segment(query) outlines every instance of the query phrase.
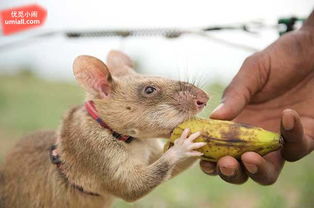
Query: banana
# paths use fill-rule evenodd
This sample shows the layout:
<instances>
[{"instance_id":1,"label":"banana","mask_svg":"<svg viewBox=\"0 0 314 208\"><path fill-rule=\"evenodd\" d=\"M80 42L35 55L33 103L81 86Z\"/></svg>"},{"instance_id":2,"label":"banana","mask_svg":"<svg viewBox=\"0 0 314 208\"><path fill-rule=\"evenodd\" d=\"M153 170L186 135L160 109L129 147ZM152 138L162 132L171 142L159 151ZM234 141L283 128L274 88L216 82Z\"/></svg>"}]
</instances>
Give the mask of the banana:
<instances>
[{"instance_id":1,"label":"banana","mask_svg":"<svg viewBox=\"0 0 314 208\"><path fill-rule=\"evenodd\" d=\"M279 149L282 145L283 139L279 134L256 127L244 124L227 121L209 119L193 118L182 123L175 128L172 133L169 141L164 148L165 150L171 147L176 139L180 137L184 129L189 128L191 133L201 131L201 135L193 142L205 142L208 144L197 150L203 153L202 159L215 162L220 158L224 156L229 155L239 159L244 152L255 152L263 156L268 153Z\"/></svg>"}]
</instances>

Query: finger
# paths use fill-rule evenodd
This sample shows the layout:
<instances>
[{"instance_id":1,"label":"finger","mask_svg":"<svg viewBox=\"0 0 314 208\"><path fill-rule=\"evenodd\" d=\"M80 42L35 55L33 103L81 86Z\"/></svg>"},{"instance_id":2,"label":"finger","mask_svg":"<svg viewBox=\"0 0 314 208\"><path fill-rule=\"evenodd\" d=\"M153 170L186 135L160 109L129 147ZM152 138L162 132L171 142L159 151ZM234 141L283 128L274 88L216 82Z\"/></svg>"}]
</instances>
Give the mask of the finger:
<instances>
[{"instance_id":1,"label":"finger","mask_svg":"<svg viewBox=\"0 0 314 208\"><path fill-rule=\"evenodd\" d=\"M192 142L201 135L201 132L197 132L192 134L191 134L188 139L188 141Z\"/></svg>"},{"instance_id":2,"label":"finger","mask_svg":"<svg viewBox=\"0 0 314 208\"><path fill-rule=\"evenodd\" d=\"M281 129L281 133L283 137L284 141L284 145L282 149L282 156L288 161L294 161L298 160L303 157L310 152L311 145L310 140L309 138L304 136L303 126L301 122L300 118L297 112L293 110L289 109L287 109L282 112Z\"/></svg>"},{"instance_id":3,"label":"finger","mask_svg":"<svg viewBox=\"0 0 314 208\"><path fill-rule=\"evenodd\" d=\"M217 175L216 167L216 163L203 160L201 160L200 163L200 167L203 172L209 175Z\"/></svg>"},{"instance_id":4,"label":"finger","mask_svg":"<svg viewBox=\"0 0 314 208\"><path fill-rule=\"evenodd\" d=\"M248 175L256 182L263 185L270 185L274 183L277 179L284 163L284 161L282 157L281 156L279 151L275 152L273 152L264 157L263 157L256 153L252 152L247 152L242 155L241 158L243 165L244 165Z\"/></svg>"},{"instance_id":5,"label":"finger","mask_svg":"<svg viewBox=\"0 0 314 208\"><path fill-rule=\"evenodd\" d=\"M185 140L188 136L190 131L189 128L188 128L184 129L184 130L181 135L180 138L175 140L174 143L175 144L183 144Z\"/></svg>"},{"instance_id":6,"label":"finger","mask_svg":"<svg viewBox=\"0 0 314 208\"><path fill-rule=\"evenodd\" d=\"M196 151L193 151L185 153L189 156L198 157L196 156L201 156L204 154L202 152Z\"/></svg>"},{"instance_id":7,"label":"finger","mask_svg":"<svg viewBox=\"0 0 314 208\"><path fill-rule=\"evenodd\" d=\"M256 53L256 54L246 59L241 67L240 71L237 74L233 79L229 85L225 90L222 98L222 102L213 112L210 117L215 119L230 120L234 119L243 109L247 104L250 100L253 95L262 88L267 80L269 70L261 67L267 66L268 59L264 58L263 53Z\"/></svg>"},{"instance_id":8,"label":"finger","mask_svg":"<svg viewBox=\"0 0 314 208\"><path fill-rule=\"evenodd\" d=\"M208 144L205 142L196 142L198 143L194 143L189 146L189 150L198 149Z\"/></svg>"},{"instance_id":9,"label":"finger","mask_svg":"<svg viewBox=\"0 0 314 208\"><path fill-rule=\"evenodd\" d=\"M187 128L185 129L184 129L183 133L181 135L180 139L186 139L188 137L190 130L191 129Z\"/></svg>"},{"instance_id":10,"label":"finger","mask_svg":"<svg viewBox=\"0 0 314 208\"><path fill-rule=\"evenodd\" d=\"M227 182L235 184L241 184L247 181L248 177L246 173L243 170L240 163L234 158L230 156L225 156L218 160L217 166L218 172L220 177Z\"/></svg>"}]
</instances>

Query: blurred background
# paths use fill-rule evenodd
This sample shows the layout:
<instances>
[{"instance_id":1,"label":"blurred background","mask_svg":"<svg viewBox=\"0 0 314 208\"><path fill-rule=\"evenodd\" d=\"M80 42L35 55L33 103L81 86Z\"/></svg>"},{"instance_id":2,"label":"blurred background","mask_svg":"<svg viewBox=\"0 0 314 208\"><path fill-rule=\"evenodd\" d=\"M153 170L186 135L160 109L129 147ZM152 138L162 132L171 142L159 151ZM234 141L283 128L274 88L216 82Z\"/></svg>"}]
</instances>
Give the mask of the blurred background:
<instances>
[{"instance_id":1,"label":"blurred background","mask_svg":"<svg viewBox=\"0 0 314 208\"><path fill-rule=\"evenodd\" d=\"M285 25L278 25L278 19L294 17L305 18L313 10L314 3L310 0L276 0L252 1L248 0L232 1L223 0L219 1L196 0L192 1L172 0L147 1L143 0L124 1L120 0L91 0L87 1L79 0L39 0L35 1L23 0L1 0L0 10L36 3L47 9L48 15L44 25L35 29L6 36L0 34L0 157L1 164L7 153L22 135L38 129L56 129L63 114L69 107L82 103L84 94L77 86L72 75L72 62L75 57L83 54L92 55L104 60L108 51L112 49L122 50L133 58L138 72L146 74L159 75L196 83L210 93L212 98L208 107L200 116L208 116L210 112L218 103L224 88L236 73L247 56L265 47L279 37L279 32L286 29ZM217 177L208 176L202 173L197 165L174 179L160 186L147 196L134 203L126 203L120 200L115 203L115 207L161 208L165 207L228 207L259 208L314 207L314 154L296 163L287 163L277 183L271 186L261 186L250 181L243 185L235 185L227 184ZM295 28L301 26L298 21Z\"/></svg>"}]
</instances>

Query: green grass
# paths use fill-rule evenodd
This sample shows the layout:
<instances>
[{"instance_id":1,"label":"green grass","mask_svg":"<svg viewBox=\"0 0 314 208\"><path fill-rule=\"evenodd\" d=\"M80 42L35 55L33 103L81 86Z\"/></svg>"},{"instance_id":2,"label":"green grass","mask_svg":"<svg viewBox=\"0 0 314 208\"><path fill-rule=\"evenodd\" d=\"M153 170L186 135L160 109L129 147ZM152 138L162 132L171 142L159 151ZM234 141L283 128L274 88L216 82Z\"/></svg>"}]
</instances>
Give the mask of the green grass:
<instances>
[{"instance_id":1,"label":"green grass","mask_svg":"<svg viewBox=\"0 0 314 208\"><path fill-rule=\"evenodd\" d=\"M269 186L262 186L250 181L243 185L232 185L224 182L218 177L207 176L201 172L197 165L175 178L159 186L151 193L142 199L134 203L126 203L121 200L117 200L114 207L119 208L128 208L132 207L141 208L163 208L208 207L215 207L268 208L277 208L298 207L307 208L314 207L314 156L313 154L296 163L287 163L279 179L275 185ZM32 76L22 75L17 76L0 76L0 162L9 150L14 145L21 135L25 134L37 129L54 129L58 126L63 113L70 107L82 103L85 94L77 87L75 83L51 82L41 80ZM209 85L208 90L212 97L209 107L201 114L206 117L214 106L218 105L223 88L219 83Z\"/></svg>"}]
</instances>

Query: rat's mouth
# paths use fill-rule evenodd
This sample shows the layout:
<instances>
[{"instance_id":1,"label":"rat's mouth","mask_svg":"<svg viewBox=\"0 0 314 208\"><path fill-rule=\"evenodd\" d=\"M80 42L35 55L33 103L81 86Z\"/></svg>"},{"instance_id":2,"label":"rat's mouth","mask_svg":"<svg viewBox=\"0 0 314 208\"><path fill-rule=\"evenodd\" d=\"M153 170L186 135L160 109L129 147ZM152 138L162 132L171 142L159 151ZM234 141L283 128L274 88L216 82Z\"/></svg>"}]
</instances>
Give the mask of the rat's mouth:
<instances>
[{"instance_id":1,"label":"rat's mouth","mask_svg":"<svg viewBox=\"0 0 314 208\"><path fill-rule=\"evenodd\" d=\"M205 104L206 103L198 103L198 104L203 106L198 109L196 109L188 106L184 106L172 104L165 106L167 107L163 106L163 111L158 112L159 121L158 124L160 130L159 132L159 136L165 138L170 138L171 135L174 129L179 125L185 121L190 119L196 116L203 108ZM156 117L156 114L153 116Z\"/></svg>"},{"instance_id":2,"label":"rat's mouth","mask_svg":"<svg viewBox=\"0 0 314 208\"><path fill-rule=\"evenodd\" d=\"M170 126L172 127L167 128L167 132L168 132L166 136L166 138L170 138L171 135L176 127L182 123L196 116L196 113L192 113L194 114L187 114L183 117L181 119L177 119L176 122L172 123L174 124Z\"/></svg>"}]
</instances>

